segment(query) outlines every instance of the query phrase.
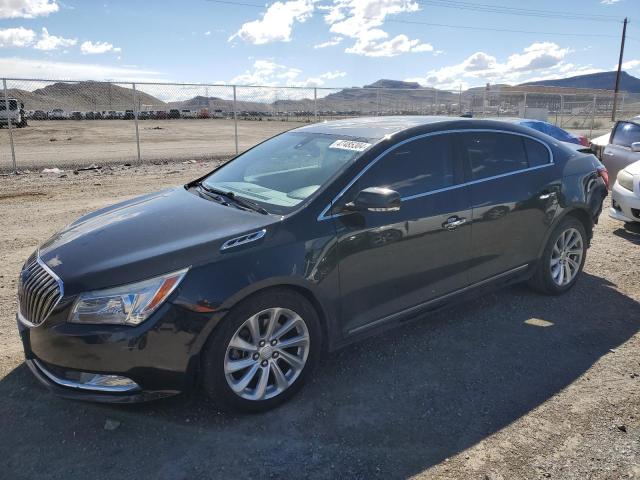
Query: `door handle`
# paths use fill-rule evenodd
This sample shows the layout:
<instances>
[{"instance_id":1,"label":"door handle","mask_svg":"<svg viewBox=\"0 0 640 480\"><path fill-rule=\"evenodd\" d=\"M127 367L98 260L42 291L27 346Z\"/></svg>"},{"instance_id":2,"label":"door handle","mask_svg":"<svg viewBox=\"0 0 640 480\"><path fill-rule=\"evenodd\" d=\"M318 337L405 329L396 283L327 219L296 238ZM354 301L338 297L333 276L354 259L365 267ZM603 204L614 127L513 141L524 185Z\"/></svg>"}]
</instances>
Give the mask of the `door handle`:
<instances>
[{"instance_id":1,"label":"door handle","mask_svg":"<svg viewBox=\"0 0 640 480\"><path fill-rule=\"evenodd\" d=\"M444 229L450 230L454 230L458 227L466 223L466 219L455 216L452 216L447 219L442 225Z\"/></svg>"},{"instance_id":2,"label":"door handle","mask_svg":"<svg viewBox=\"0 0 640 480\"><path fill-rule=\"evenodd\" d=\"M539 196L539 199L544 200L548 199L554 196L555 196L555 192L545 192Z\"/></svg>"}]
</instances>

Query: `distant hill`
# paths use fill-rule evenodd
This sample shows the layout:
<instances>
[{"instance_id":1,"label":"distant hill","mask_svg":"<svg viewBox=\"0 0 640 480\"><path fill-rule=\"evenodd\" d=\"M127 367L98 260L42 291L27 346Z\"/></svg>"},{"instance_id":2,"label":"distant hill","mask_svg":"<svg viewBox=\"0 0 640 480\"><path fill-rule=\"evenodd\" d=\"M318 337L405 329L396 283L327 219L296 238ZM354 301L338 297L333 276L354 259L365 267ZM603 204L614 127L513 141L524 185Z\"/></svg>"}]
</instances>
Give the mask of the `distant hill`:
<instances>
[{"instance_id":1,"label":"distant hill","mask_svg":"<svg viewBox=\"0 0 640 480\"><path fill-rule=\"evenodd\" d=\"M132 89L104 82L84 81L86 82L70 83L58 82L33 91L29 91L18 89L9 89L8 95L15 98L24 103L26 110L43 110L48 111L55 108L61 108L67 111L77 110L82 111L94 111L113 110L120 111L132 109L133 95ZM164 108L166 103L146 93L137 91L136 95L140 106L152 106L156 109Z\"/></svg>"},{"instance_id":2,"label":"distant hill","mask_svg":"<svg viewBox=\"0 0 640 480\"><path fill-rule=\"evenodd\" d=\"M599 89L612 90L615 88L616 71L611 71L577 76L566 78L523 83L522 86L544 86L570 88ZM640 79L637 78L623 71L620 80L620 90L632 93L640 93Z\"/></svg>"},{"instance_id":3,"label":"distant hill","mask_svg":"<svg viewBox=\"0 0 640 480\"><path fill-rule=\"evenodd\" d=\"M414 89L421 88L420 84L416 82L410 82L394 80L386 79L380 79L372 84L363 86L363 88L381 88L404 89Z\"/></svg>"}]
</instances>

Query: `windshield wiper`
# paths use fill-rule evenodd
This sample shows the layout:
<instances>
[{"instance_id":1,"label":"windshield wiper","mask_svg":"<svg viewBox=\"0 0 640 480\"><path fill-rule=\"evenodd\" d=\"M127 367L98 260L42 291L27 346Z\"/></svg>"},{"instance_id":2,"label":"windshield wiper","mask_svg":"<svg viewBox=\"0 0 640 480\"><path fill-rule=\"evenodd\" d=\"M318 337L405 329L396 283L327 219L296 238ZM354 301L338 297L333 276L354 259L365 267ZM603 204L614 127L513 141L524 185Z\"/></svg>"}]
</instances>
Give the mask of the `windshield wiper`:
<instances>
[{"instance_id":1,"label":"windshield wiper","mask_svg":"<svg viewBox=\"0 0 640 480\"><path fill-rule=\"evenodd\" d=\"M207 185L203 182L199 182L198 186L208 193L229 199L237 205L243 208L255 211L262 214L269 214L269 212L265 209L254 202L245 198L236 196L235 192L229 191L225 191L214 188Z\"/></svg>"}]
</instances>

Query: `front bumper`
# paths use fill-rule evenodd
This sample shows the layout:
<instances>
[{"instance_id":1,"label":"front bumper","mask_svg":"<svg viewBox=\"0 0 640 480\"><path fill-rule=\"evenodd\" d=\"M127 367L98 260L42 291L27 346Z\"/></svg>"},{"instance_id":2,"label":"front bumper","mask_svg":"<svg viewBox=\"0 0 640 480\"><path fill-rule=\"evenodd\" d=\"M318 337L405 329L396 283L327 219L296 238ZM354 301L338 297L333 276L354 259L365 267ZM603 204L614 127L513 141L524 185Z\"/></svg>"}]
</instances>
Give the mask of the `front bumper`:
<instances>
[{"instance_id":1,"label":"front bumper","mask_svg":"<svg viewBox=\"0 0 640 480\"><path fill-rule=\"evenodd\" d=\"M625 222L640 222L640 193L636 193L628 190L622 187L616 182L612 190L612 206L609 210L609 216L617 220ZM640 185L635 185L636 191L640 189Z\"/></svg>"},{"instance_id":2,"label":"front bumper","mask_svg":"<svg viewBox=\"0 0 640 480\"><path fill-rule=\"evenodd\" d=\"M67 312L63 311L53 315L40 325L33 327L23 324L17 316L18 329L22 340L27 365L38 380L56 394L68 398L101 402L126 403L145 401L178 394L190 389L194 384L199 362L200 336L211 317L172 304L166 303L143 324L135 327L108 325L80 325L66 322ZM126 387L106 387L91 381L92 373L97 379L101 376L121 376L133 382Z\"/></svg>"}]
</instances>

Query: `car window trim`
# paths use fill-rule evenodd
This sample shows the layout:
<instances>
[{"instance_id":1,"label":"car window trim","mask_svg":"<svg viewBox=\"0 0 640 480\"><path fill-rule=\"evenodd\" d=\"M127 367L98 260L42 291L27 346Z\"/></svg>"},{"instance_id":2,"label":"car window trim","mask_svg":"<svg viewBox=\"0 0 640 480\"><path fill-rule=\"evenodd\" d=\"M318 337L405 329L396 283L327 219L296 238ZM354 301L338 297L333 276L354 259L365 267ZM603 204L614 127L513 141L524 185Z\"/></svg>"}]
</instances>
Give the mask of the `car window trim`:
<instances>
[{"instance_id":1,"label":"car window trim","mask_svg":"<svg viewBox=\"0 0 640 480\"><path fill-rule=\"evenodd\" d=\"M326 215L337 202L356 182L365 173L376 163L383 157L397 148L409 142L424 138L440 135L475 132L504 133L529 138L542 144L549 151L549 163L523 169L516 170L493 176L475 180L471 180L458 184L434 190L424 192L405 197L401 197L401 201L407 201L442 192L500 178L548 167L555 164L552 150L545 142L533 136L523 133L505 130L488 128L477 128L473 129L460 129L444 130L436 132L430 132L414 136L397 143L391 146L372 160L352 178L350 182L329 202L317 217L317 221L323 221L343 216L348 213L337 213Z\"/></svg>"}]
</instances>

